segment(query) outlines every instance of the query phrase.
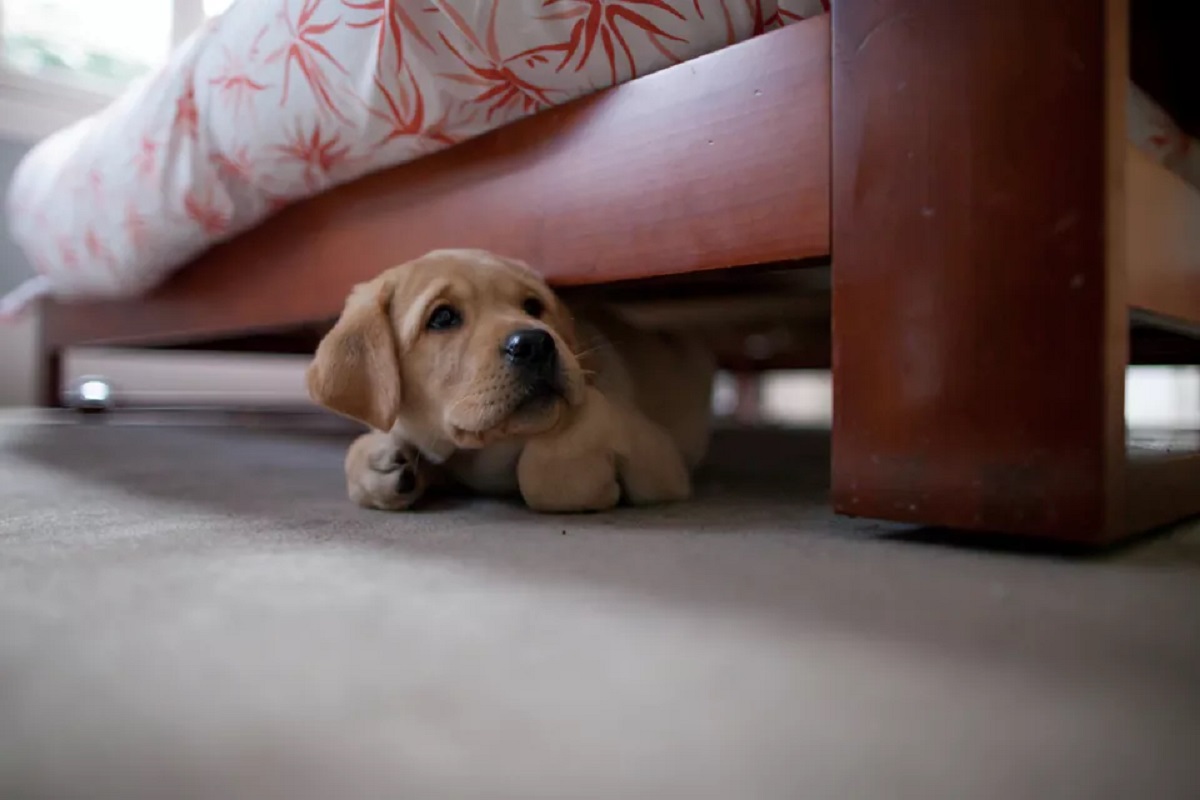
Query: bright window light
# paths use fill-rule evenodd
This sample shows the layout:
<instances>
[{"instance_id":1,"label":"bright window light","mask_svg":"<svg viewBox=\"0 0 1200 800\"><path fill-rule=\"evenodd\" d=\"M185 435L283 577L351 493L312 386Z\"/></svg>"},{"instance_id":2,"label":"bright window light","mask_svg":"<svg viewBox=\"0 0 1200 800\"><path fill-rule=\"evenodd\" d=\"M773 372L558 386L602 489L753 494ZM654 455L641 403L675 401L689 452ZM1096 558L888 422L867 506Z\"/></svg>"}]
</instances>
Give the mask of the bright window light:
<instances>
[{"instance_id":1,"label":"bright window light","mask_svg":"<svg viewBox=\"0 0 1200 800\"><path fill-rule=\"evenodd\" d=\"M203 0L203 9L206 17L210 18L218 16L228 9L233 4L234 0Z\"/></svg>"},{"instance_id":2,"label":"bright window light","mask_svg":"<svg viewBox=\"0 0 1200 800\"><path fill-rule=\"evenodd\" d=\"M172 2L165 0L0 0L3 4L2 54L7 66L33 76L52 77L66 73L114 84L123 84L148 72L164 62L170 50L172 25Z\"/></svg>"}]
</instances>

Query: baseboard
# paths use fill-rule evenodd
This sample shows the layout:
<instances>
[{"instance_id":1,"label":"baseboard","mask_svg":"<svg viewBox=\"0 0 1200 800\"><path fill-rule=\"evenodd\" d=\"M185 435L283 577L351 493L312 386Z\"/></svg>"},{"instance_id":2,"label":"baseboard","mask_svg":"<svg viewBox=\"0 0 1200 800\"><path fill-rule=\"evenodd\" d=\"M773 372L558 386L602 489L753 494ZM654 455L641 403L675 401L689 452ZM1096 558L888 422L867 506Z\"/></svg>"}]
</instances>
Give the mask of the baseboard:
<instances>
[{"instance_id":1,"label":"baseboard","mask_svg":"<svg viewBox=\"0 0 1200 800\"><path fill-rule=\"evenodd\" d=\"M114 400L121 406L206 406L266 408L312 407L304 383L304 374L309 358L304 356L268 354L234 354L180 351L163 351L81 348L68 351L64 360L64 378L67 386L85 376L99 376L108 381L114 389Z\"/></svg>"}]
</instances>

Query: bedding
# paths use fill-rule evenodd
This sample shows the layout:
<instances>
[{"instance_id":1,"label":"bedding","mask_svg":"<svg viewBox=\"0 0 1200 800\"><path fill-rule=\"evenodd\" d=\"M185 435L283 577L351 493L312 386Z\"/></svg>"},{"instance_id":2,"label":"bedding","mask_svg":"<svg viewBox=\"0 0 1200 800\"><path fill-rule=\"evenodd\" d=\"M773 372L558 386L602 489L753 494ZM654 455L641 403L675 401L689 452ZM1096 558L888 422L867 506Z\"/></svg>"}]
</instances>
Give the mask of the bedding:
<instances>
[{"instance_id":1,"label":"bedding","mask_svg":"<svg viewBox=\"0 0 1200 800\"><path fill-rule=\"evenodd\" d=\"M828 10L829 0L316 0L240 0L189 38L155 75L130 88L105 110L43 140L22 161L9 188L8 213L12 235L37 269L38 277L7 297L0 311L12 312L40 293L82 298L134 296L150 288L205 249L255 225L282 207L363 175L418 158L542 110ZM1131 136L1152 155L1200 183L1200 151L1148 98L1135 90L1130 98Z\"/></svg>"}]
</instances>

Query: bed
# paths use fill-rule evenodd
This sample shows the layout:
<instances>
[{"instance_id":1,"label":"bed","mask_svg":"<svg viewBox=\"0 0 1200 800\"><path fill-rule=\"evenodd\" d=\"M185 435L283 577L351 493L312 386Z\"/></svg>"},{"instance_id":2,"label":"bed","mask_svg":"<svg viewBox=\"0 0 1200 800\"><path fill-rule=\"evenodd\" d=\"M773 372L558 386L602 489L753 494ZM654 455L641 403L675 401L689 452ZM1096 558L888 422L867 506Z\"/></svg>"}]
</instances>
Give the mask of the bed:
<instances>
[{"instance_id":1,"label":"bed","mask_svg":"<svg viewBox=\"0 0 1200 800\"><path fill-rule=\"evenodd\" d=\"M1140 353L1160 362L1195 363L1192 334L1200 322L1200 189L1193 182L1197 148L1150 95L1129 83L1130 10L1120 1L1066 0L1051 7L1031 0L962 4L952 0L835 0L831 15L819 3L537 1L533 13L562 24L556 35L507 44L484 2L285 1L273 28L288 31L288 42L249 47L265 62L274 59L280 96L295 98L303 84L323 127L288 118L280 132L286 165L245 181L246 167L259 162L228 142L219 159L202 147L181 168L150 174L167 181L180 205L161 226L154 213L142 209L124 219L102 169L65 169L54 188L21 196L14 182L13 224L44 275L29 294L54 290L42 303L43 341L48 364L65 348L82 344L171 345L251 333L271 333L328 321L347 289L385 266L445 244L486 247L527 259L563 288L704 273L733 293L764 265L797 272L831 264L829 360L834 370L832 501L839 512L967 530L1105 543L1200 511L1200 458L1180 435L1127 440L1123 412L1124 370ZM269 89L214 93L216 73L199 82L200 38L177 54L173 74L189 76L172 101L174 153L199 133L221 136L201 107ZM463 130L446 103L420 106L411 87L428 85L405 71L398 44L415 52L444 45L461 69L430 72L483 100L480 113ZM411 156L391 163L392 151L364 158L345 138L330 139L352 105L335 99L337 75L377 91L361 126L374 136L404 125ZM373 39L376 60L362 69L333 69L334 83L313 77L323 55L312 45L339 23ZM541 102L513 64L570 76L558 102ZM64 197L90 198L77 204L65 250L49 231ZM140 141L122 132L125 161L113 168L137 180ZM405 93L376 84L379 63L413 79ZM574 72L588 40L606 70ZM68 150L87 141L79 130L48 146ZM452 26L430 35L415 11ZM115 131L129 109L111 109L103 123ZM113 231L141 240L135 251L114 244ZM221 181L188 181L202 162ZM704 18L680 36L670 20ZM83 219L101 207L108 223L89 226Z\"/></svg>"}]
</instances>

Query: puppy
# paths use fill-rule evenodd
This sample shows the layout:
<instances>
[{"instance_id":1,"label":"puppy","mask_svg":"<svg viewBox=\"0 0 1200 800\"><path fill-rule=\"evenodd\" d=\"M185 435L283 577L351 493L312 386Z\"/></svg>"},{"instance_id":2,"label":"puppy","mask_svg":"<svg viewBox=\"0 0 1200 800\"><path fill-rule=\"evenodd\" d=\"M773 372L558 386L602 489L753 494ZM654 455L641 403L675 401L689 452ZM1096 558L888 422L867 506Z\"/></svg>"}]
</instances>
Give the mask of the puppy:
<instances>
[{"instance_id":1,"label":"puppy","mask_svg":"<svg viewBox=\"0 0 1200 800\"><path fill-rule=\"evenodd\" d=\"M309 394L320 405L374 428L351 444L344 463L350 498L365 508L407 510L432 488L451 482L488 495L519 493L530 508L548 513L605 510L620 503L647 504L681 500L690 494L690 472L704 456L708 443L715 360L698 341L640 330L601 310L576 317L528 265L482 250L436 250L353 288L339 320L320 343L306 376Z\"/></svg>"}]
</instances>

